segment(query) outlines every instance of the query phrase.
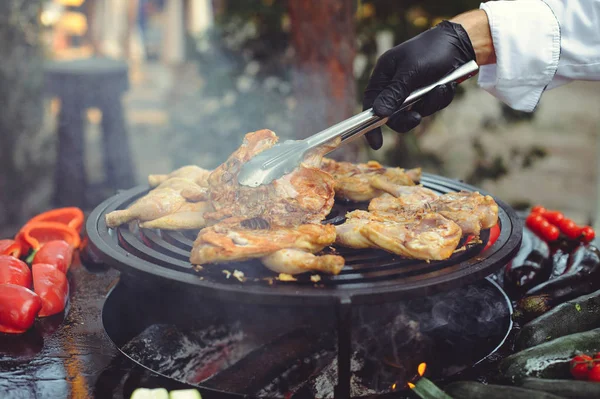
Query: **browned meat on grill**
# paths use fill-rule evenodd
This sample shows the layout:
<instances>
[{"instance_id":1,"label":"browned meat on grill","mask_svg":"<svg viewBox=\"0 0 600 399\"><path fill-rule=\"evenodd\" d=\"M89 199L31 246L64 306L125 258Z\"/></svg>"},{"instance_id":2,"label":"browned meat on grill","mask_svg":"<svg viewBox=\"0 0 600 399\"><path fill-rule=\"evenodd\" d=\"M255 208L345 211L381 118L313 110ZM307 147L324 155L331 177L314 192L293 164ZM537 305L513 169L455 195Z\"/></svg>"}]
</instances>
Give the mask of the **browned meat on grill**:
<instances>
[{"instance_id":1,"label":"browned meat on grill","mask_svg":"<svg viewBox=\"0 0 600 399\"><path fill-rule=\"evenodd\" d=\"M212 172L194 165L187 165L189 166L184 166L168 174L153 174L148 176L148 182L151 187L155 187L167 180L173 178L183 178L191 181L202 187L208 187L208 176Z\"/></svg>"},{"instance_id":2,"label":"browned meat on grill","mask_svg":"<svg viewBox=\"0 0 600 399\"><path fill-rule=\"evenodd\" d=\"M391 195L384 195L371 201L369 205L369 211L390 212L401 211L409 209L423 208L436 212L457 223L461 228L464 234L473 234L478 236L481 230L493 227L498 221L498 206L491 196L484 196L477 192L461 192L449 193L438 196L432 191L425 188L420 188L419 192L410 192L414 187L397 186L394 191L398 198Z\"/></svg>"},{"instance_id":3,"label":"browned meat on grill","mask_svg":"<svg viewBox=\"0 0 600 399\"><path fill-rule=\"evenodd\" d=\"M356 164L348 162L339 162L329 159L324 159L320 168L331 174L335 180L335 194L337 198L359 202L363 201L367 201L380 195L384 192L373 184L374 179L381 179L395 185L414 186L416 181L420 181L421 169L405 170L401 168L386 168L375 161L370 161L365 164Z\"/></svg>"},{"instance_id":4,"label":"browned meat on grill","mask_svg":"<svg viewBox=\"0 0 600 399\"><path fill-rule=\"evenodd\" d=\"M448 193L440 196L435 200L430 203L431 209L456 222L461 228L464 234L473 234L478 236L481 230L490 228L497 224L498 218L498 205L490 195L485 196L477 192L460 192Z\"/></svg>"},{"instance_id":5,"label":"browned meat on grill","mask_svg":"<svg viewBox=\"0 0 600 399\"><path fill-rule=\"evenodd\" d=\"M170 214L177 213L183 206L192 201L199 201L207 199L206 190L193 182L182 178L173 178L165 181L135 202L127 209L114 211L107 214L105 218L108 227L116 227L122 224L135 220L142 222L158 219Z\"/></svg>"},{"instance_id":6,"label":"browned meat on grill","mask_svg":"<svg viewBox=\"0 0 600 399\"><path fill-rule=\"evenodd\" d=\"M215 169L209 176L209 198L216 211L205 214L206 219L217 221L232 217L254 218L259 217L268 221L271 225L288 226L321 222L330 211L334 202L334 181L332 176L318 168L326 148L322 147L306 158L296 170L269 184L253 188L240 185L237 180L241 166L255 155L276 144L277 136L271 130L260 130L246 135L241 147L232 154L227 161Z\"/></svg>"},{"instance_id":7,"label":"browned meat on grill","mask_svg":"<svg viewBox=\"0 0 600 399\"><path fill-rule=\"evenodd\" d=\"M269 269L282 273L295 274L311 271L319 271L337 275L343 267L344 261L342 257L331 255L317 256L313 255L335 241L335 227L330 225L309 224L292 227L270 227L265 220L259 219L258 226L251 223L257 219L250 220L242 218L230 218L200 231L192 249L190 261L194 264L201 264L220 263L260 258Z\"/></svg>"},{"instance_id":8,"label":"browned meat on grill","mask_svg":"<svg viewBox=\"0 0 600 399\"><path fill-rule=\"evenodd\" d=\"M207 201L193 203L188 201L175 211L159 218L140 223L140 227L144 228L148 228L168 230L175 230L198 229L205 227L208 224L204 218L204 213L213 210L211 204Z\"/></svg>"},{"instance_id":9,"label":"browned meat on grill","mask_svg":"<svg viewBox=\"0 0 600 399\"><path fill-rule=\"evenodd\" d=\"M363 211L354 211L347 214L347 221L336 228L337 235L336 242L341 245L353 248L378 248L392 253L410 258L426 260L441 260L449 258L455 250L462 235L460 227L455 223L436 213L429 212L424 211L397 213L374 213Z\"/></svg>"}]
</instances>

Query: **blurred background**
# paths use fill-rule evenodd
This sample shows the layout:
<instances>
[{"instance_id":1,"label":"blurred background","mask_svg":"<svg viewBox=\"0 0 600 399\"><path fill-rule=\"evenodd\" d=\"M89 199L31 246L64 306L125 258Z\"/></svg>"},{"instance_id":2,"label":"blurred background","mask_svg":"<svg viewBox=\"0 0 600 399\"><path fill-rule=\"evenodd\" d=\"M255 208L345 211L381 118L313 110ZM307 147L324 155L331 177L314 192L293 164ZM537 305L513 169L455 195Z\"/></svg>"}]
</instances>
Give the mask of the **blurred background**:
<instances>
[{"instance_id":1,"label":"blurred background","mask_svg":"<svg viewBox=\"0 0 600 399\"><path fill-rule=\"evenodd\" d=\"M1 0L0 13L0 232L11 235L31 216L50 207L75 205L89 210L116 191L144 183L149 173L165 173L189 163L213 169L238 147L244 134L264 127L274 131L283 139L310 135L360 111L361 95L377 57L389 48L456 14L480 6L476 0L243 0ZM476 86L476 78L461 85L454 103L405 136L386 131L384 148L373 153L363 142L335 153L335 158L353 161L377 160L388 165L407 167L422 166L425 171L463 180L487 190L518 209L537 204L562 211L577 222L593 224L599 220L597 146L600 129L600 83L576 82L546 93L532 115L513 111Z\"/></svg>"}]
</instances>

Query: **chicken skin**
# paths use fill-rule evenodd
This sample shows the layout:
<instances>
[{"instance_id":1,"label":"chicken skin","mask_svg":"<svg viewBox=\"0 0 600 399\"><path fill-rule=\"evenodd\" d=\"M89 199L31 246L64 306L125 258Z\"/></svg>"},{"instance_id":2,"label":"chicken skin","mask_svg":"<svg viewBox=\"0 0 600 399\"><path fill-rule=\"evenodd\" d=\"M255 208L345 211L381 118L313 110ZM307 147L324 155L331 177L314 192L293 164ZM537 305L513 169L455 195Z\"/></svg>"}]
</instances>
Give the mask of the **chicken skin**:
<instances>
[{"instance_id":1,"label":"chicken skin","mask_svg":"<svg viewBox=\"0 0 600 399\"><path fill-rule=\"evenodd\" d=\"M386 168L375 161L370 161L365 164L355 164L348 162L339 162L329 159L323 159L321 169L329 173L334 177L335 183L335 192L336 198L357 202L368 201L381 195L384 191L377 187L374 183L375 179L386 181L391 184L407 186L414 186L416 182L420 180L421 174L421 169L405 170L401 168Z\"/></svg>"},{"instance_id":2,"label":"chicken skin","mask_svg":"<svg viewBox=\"0 0 600 399\"><path fill-rule=\"evenodd\" d=\"M266 224L261 228L247 227L246 219L237 217L228 219L200 231L191 253L191 263L196 264L221 263L259 258L267 268L280 273L296 274L311 271L318 271L337 275L344 266L344 260L341 256L331 255L317 256L313 255L335 241L335 227L330 225L308 224L292 227L271 227Z\"/></svg>"},{"instance_id":3,"label":"chicken skin","mask_svg":"<svg viewBox=\"0 0 600 399\"><path fill-rule=\"evenodd\" d=\"M343 224L336 227L336 243L342 246L353 248L376 248L409 258L428 260L441 260L449 258L455 250L462 235L462 231L458 225L439 214L425 211L385 213L361 211L357 210L347 214L347 221Z\"/></svg>"}]
</instances>

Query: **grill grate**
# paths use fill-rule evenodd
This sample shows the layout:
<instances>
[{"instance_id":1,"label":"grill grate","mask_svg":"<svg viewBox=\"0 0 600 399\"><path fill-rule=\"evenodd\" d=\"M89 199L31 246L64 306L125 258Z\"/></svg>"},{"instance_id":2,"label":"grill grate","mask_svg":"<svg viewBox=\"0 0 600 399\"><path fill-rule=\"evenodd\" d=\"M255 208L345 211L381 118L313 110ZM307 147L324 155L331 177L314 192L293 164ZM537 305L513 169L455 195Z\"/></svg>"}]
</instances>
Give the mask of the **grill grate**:
<instances>
[{"instance_id":1,"label":"grill grate","mask_svg":"<svg viewBox=\"0 0 600 399\"><path fill-rule=\"evenodd\" d=\"M105 262L127 274L154 280L184 283L189 287L196 286L204 294L224 299L243 300L257 303L324 304L338 303L342 298L348 298L354 303L376 303L396 300L416 295L425 295L452 288L482 279L509 261L519 248L522 232L521 222L510 207L498 200L500 234L495 244L483 252L489 238L489 231L482 231L480 244L468 245L466 250L456 253L448 260L428 262L406 259L378 250L355 250L340 248L336 251L346 259L346 266L338 276L320 275L321 279L317 284L310 280L310 274L298 276L297 281L287 282L274 280L275 275L257 261L205 266L201 271L189 263L189 256L197 231L167 231L139 229L135 223L112 230L107 228L104 219L105 214L114 210L127 208L133 201L147 193L148 187L141 186L120 193L110 198L97 207L90 216L86 225L90 248ZM434 175L424 174L421 184L441 194L458 190L476 191L475 187ZM344 213L350 210L365 208L366 204L337 203L325 223L341 223ZM245 281L241 282L227 274L237 270L244 273Z\"/></svg>"}]
</instances>

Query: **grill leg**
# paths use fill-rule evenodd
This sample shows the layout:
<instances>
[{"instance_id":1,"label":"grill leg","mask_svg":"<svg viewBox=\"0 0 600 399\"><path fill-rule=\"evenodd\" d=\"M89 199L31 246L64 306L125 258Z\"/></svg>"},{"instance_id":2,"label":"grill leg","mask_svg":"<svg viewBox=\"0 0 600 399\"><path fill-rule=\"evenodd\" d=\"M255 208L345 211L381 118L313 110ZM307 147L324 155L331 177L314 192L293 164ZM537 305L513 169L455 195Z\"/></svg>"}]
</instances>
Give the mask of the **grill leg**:
<instances>
[{"instance_id":1,"label":"grill leg","mask_svg":"<svg viewBox=\"0 0 600 399\"><path fill-rule=\"evenodd\" d=\"M338 358L338 382L334 392L334 399L350 399L351 361L351 343L352 321L352 305L351 298L343 298L337 305L336 311L337 315Z\"/></svg>"}]
</instances>

